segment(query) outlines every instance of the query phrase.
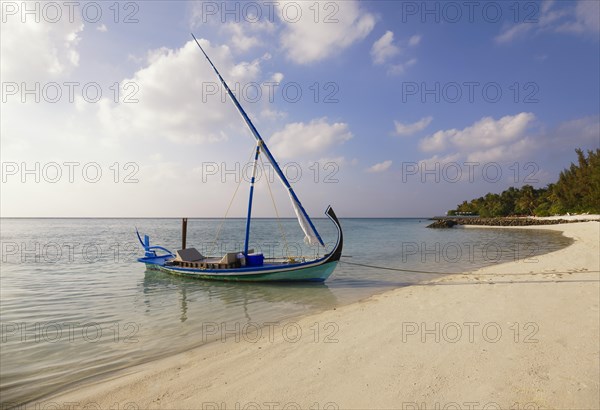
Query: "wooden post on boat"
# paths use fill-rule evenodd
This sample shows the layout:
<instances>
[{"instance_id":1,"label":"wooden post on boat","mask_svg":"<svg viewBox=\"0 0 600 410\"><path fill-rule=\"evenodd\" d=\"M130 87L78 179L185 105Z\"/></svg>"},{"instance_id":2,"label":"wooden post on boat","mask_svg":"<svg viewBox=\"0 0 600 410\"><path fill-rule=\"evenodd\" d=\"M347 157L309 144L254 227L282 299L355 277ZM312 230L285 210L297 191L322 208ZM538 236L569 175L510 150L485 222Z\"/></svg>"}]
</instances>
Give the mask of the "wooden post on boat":
<instances>
[{"instance_id":1,"label":"wooden post on boat","mask_svg":"<svg viewBox=\"0 0 600 410\"><path fill-rule=\"evenodd\" d=\"M187 229L187 218L182 218L182 249L186 249L186 245Z\"/></svg>"}]
</instances>

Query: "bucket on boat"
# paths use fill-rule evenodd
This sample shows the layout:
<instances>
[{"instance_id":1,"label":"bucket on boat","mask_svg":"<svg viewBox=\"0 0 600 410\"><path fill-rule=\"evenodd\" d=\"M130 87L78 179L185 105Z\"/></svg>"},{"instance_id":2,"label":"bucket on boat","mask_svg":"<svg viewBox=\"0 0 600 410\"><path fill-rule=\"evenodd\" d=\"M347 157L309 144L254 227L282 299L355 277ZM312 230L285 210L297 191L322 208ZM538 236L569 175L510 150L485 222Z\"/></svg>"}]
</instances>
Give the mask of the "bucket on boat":
<instances>
[{"instance_id":1,"label":"bucket on boat","mask_svg":"<svg viewBox=\"0 0 600 410\"><path fill-rule=\"evenodd\" d=\"M263 266L264 262L264 257L262 253L251 253L253 254L248 254L246 258L246 266L252 267L256 267Z\"/></svg>"}]
</instances>

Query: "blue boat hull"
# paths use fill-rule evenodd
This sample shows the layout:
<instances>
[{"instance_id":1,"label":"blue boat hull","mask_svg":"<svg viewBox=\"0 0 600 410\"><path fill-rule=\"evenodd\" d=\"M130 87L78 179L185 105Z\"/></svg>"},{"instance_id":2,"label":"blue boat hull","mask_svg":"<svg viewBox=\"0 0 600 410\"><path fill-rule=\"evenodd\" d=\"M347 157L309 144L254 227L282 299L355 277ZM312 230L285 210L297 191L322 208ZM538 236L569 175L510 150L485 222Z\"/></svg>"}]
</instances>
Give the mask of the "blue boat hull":
<instances>
[{"instance_id":1,"label":"blue boat hull","mask_svg":"<svg viewBox=\"0 0 600 410\"><path fill-rule=\"evenodd\" d=\"M138 259L138 261L146 264L147 269L160 271L175 275L195 278L205 280L210 280L246 282L267 282L308 281L323 282L333 273L341 256L343 245L343 236L340 224L332 208L328 207L326 214L335 225L338 231L338 239L336 245L330 253L319 259L300 263L293 263L265 264L258 267L246 267L231 269L219 269L185 268L168 263L174 259L174 255L166 249L161 247L151 247L148 240L140 241L146 250L146 256ZM156 249L168 252L164 255L156 255Z\"/></svg>"},{"instance_id":2,"label":"blue boat hull","mask_svg":"<svg viewBox=\"0 0 600 410\"><path fill-rule=\"evenodd\" d=\"M314 265L312 263L307 266L286 265L286 267L265 265L259 270L255 269L209 270L186 269L150 263L145 264L148 270L157 270L174 275L194 278L204 280L213 280L239 282L266 282L270 281L277 282L300 281L307 281L322 282L328 279L335 269L337 265L337 261Z\"/></svg>"}]
</instances>

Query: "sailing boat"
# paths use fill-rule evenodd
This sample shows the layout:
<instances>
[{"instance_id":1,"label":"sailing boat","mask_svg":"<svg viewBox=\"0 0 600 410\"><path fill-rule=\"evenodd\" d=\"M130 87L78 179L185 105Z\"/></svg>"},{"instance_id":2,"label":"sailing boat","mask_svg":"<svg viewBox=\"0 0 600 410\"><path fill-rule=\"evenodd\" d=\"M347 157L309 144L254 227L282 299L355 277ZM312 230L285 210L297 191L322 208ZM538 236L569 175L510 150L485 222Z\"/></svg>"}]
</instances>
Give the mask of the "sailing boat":
<instances>
[{"instance_id":1,"label":"sailing boat","mask_svg":"<svg viewBox=\"0 0 600 410\"><path fill-rule=\"evenodd\" d=\"M244 281L325 281L333 272L342 254L343 238L341 226L331 206L328 207L325 213L337 228L337 241L331 252L311 260L305 259L298 261L293 258L265 259L262 253L255 253L249 246L253 193L258 159L261 154L265 156L274 169L277 176L286 188L300 226L305 235L305 240L308 244L326 247L322 239L293 189L263 139L227 84L194 35L191 35L213 69L256 141L256 146L250 190L246 226L244 249L239 252L228 253L221 257L207 257L202 255L194 248L185 248L185 232L187 226L184 221L182 249L174 253L162 246L151 246L149 237L145 235L143 241L136 228L136 234L145 252L145 256L137 260L145 264L147 269L164 271L171 274L209 280Z\"/></svg>"}]
</instances>

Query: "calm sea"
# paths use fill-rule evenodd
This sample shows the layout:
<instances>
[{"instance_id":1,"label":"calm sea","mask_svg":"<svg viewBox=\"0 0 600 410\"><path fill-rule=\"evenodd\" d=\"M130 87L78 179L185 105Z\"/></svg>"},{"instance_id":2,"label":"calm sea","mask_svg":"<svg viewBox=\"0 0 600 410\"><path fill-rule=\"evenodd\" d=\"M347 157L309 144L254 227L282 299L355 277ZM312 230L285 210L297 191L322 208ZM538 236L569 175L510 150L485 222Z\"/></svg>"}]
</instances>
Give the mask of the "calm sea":
<instances>
[{"instance_id":1,"label":"calm sea","mask_svg":"<svg viewBox=\"0 0 600 410\"><path fill-rule=\"evenodd\" d=\"M354 302L379 292L432 279L435 275L367 268L341 262L325 284L250 284L201 281L145 271L145 265L135 262L143 253L135 236L135 227L152 238L150 242L178 250L181 242L181 221L173 219L1 219L2 260L0 274L0 397L4 409L60 390L76 382L189 349L222 337L214 330L226 328L229 333L307 314ZM423 219L342 219L345 243L342 261L412 270L443 272L465 271L500 262L518 260L526 271L535 270L536 255L566 247L571 241L557 233L520 230L478 229L433 230L424 228L430 221ZM252 223L251 247L264 253L266 257L316 255L316 250L303 245L301 232L295 220L258 219ZM241 250L245 220L228 219L215 239L221 220L191 219L188 224L188 247L194 246L207 255ZM325 242L335 242L335 229L329 220L317 219L315 223Z\"/></svg>"}]
</instances>

